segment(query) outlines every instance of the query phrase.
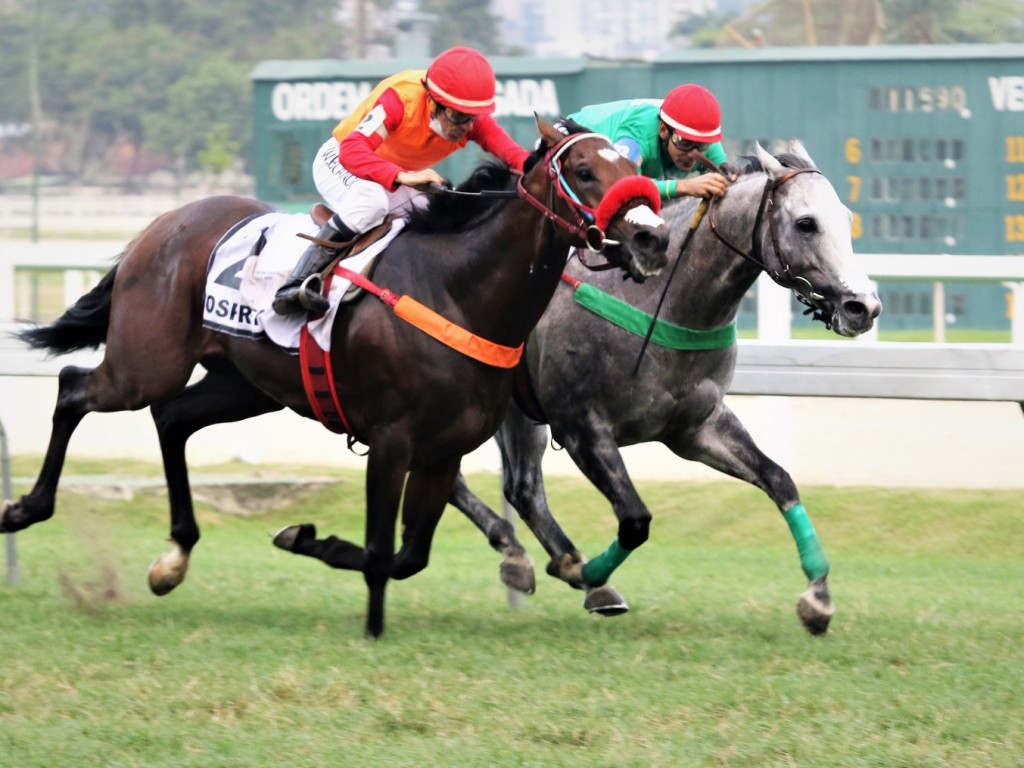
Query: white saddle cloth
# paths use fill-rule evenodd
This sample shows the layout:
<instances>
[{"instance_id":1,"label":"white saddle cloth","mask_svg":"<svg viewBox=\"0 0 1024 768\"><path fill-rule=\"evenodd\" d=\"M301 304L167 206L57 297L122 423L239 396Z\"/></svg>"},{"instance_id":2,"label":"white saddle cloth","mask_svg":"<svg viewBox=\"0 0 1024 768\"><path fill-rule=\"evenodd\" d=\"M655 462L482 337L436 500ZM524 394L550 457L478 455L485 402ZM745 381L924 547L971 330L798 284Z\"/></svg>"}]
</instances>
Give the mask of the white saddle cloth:
<instances>
[{"instance_id":1,"label":"white saddle cloth","mask_svg":"<svg viewBox=\"0 0 1024 768\"><path fill-rule=\"evenodd\" d=\"M308 215L276 212L261 215L239 223L215 247L210 257L204 301L203 326L231 335L253 338L266 337L292 354L298 354L300 331L308 317L301 312L285 316L276 314L271 307L276 292L289 276L309 241L298 236L301 232L315 237L319 228ZM341 298L351 286L350 281L335 274L328 295L330 307L324 315L309 323L309 330L323 349L329 352L331 328ZM358 273L395 238L404 226L404 220L395 219L389 233L360 253L342 260L341 265Z\"/></svg>"}]
</instances>

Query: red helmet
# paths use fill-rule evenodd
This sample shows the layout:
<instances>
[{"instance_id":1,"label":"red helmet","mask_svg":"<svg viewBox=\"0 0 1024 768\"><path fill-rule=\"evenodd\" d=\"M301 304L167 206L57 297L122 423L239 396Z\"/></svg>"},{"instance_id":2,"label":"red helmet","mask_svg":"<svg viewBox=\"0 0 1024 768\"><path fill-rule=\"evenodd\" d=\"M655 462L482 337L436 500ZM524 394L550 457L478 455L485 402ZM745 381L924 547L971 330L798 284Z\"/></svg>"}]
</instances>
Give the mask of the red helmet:
<instances>
[{"instance_id":1,"label":"red helmet","mask_svg":"<svg viewBox=\"0 0 1024 768\"><path fill-rule=\"evenodd\" d=\"M680 136L687 140L703 144L718 142L722 139L720 106L714 96L704 87L694 84L683 84L670 91L663 101L659 117Z\"/></svg>"},{"instance_id":2,"label":"red helmet","mask_svg":"<svg viewBox=\"0 0 1024 768\"><path fill-rule=\"evenodd\" d=\"M487 59L478 51L465 47L453 47L438 55L429 66L424 83L431 96L439 103L462 113L475 115L490 114L495 111L495 75Z\"/></svg>"}]
</instances>

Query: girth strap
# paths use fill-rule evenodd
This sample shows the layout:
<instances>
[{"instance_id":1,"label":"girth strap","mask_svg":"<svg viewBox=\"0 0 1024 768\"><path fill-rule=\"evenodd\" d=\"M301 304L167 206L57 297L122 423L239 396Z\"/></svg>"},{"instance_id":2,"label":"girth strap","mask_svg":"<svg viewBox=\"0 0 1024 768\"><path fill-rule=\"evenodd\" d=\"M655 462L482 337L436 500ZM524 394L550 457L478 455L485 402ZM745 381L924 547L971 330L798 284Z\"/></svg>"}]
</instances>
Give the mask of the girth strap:
<instances>
[{"instance_id":1,"label":"girth strap","mask_svg":"<svg viewBox=\"0 0 1024 768\"><path fill-rule=\"evenodd\" d=\"M303 383L307 398L318 420L332 432L351 435L351 428L345 416L338 398L329 357L320 346L308 329L308 325L303 325L300 332L299 356Z\"/></svg>"}]
</instances>

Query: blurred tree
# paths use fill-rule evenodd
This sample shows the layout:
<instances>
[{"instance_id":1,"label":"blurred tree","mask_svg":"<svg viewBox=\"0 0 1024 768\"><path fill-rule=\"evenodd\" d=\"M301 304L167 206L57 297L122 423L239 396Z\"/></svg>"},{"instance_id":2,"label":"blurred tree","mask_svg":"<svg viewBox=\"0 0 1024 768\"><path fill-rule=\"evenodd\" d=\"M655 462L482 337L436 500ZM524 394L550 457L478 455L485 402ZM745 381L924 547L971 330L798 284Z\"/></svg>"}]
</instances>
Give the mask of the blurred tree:
<instances>
[{"instance_id":1,"label":"blurred tree","mask_svg":"<svg viewBox=\"0 0 1024 768\"><path fill-rule=\"evenodd\" d=\"M224 123L216 123L206 134L204 147L195 154L202 170L208 174L216 176L230 169L235 163L237 152L238 142L231 134L231 127Z\"/></svg>"},{"instance_id":2,"label":"blurred tree","mask_svg":"<svg viewBox=\"0 0 1024 768\"><path fill-rule=\"evenodd\" d=\"M202 62L196 71L182 77L166 89L164 109L148 112L142 118L148 145L155 150L165 152L175 159L175 169L193 167L192 158L203 167L209 166L209 156L205 162L199 153L211 150L211 136L217 138L218 151L223 152L233 146L235 153L251 145L251 124L250 117L251 89L249 79L250 65L230 61L223 54ZM218 137L230 137L230 142ZM226 167L235 161L233 157Z\"/></svg>"},{"instance_id":3,"label":"blurred tree","mask_svg":"<svg viewBox=\"0 0 1024 768\"><path fill-rule=\"evenodd\" d=\"M0 152L27 151L24 125L32 122L28 83L29 53L33 41L37 44L42 117L33 129L44 150L44 165L74 180L92 179L110 167L115 149L129 147L166 155L182 171L220 163L225 152L243 159L251 146L249 71L259 60L337 58L352 50L358 29L344 10L356 3L386 19L394 0L77 0L0 0ZM696 46L756 44L755 28L763 33L765 45L793 45L868 42L881 30L882 42L1024 42L1024 0L767 0L738 21L712 15L684 20L676 29ZM422 0L419 10L439 16L431 31L432 55L456 43L474 46L490 56L502 51L488 0ZM808 38L807 11L811 8L815 34ZM872 8L882 8L884 25L877 24Z\"/></svg>"},{"instance_id":4,"label":"blurred tree","mask_svg":"<svg viewBox=\"0 0 1024 768\"><path fill-rule=\"evenodd\" d=\"M690 47L697 48L711 48L715 47L723 29L736 17L736 13L719 14L712 11L700 14L689 14L674 25L671 31L672 35L689 40Z\"/></svg>"},{"instance_id":5,"label":"blurred tree","mask_svg":"<svg viewBox=\"0 0 1024 768\"><path fill-rule=\"evenodd\" d=\"M10 0L0 4L0 113L5 121L28 122L27 76L29 42L35 34L40 54L39 78L44 126L37 126L49 157L64 176L83 181L102 173L110 165L113 149L129 145L138 153L143 147L176 158L185 169L198 166L197 152L207 147L207 135L220 135L216 125L226 125L240 153L250 147L250 71L258 61L271 58L330 58L342 51L346 33L334 20L338 0L157 0Z\"/></svg>"},{"instance_id":6,"label":"blurred tree","mask_svg":"<svg viewBox=\"0 0 1024 768\"><path fill-rule=\"evenodd\" d=\"M1024 42L1024 0L814 0L766 0L750 8L740 17L721 26L716 37L717 47L793 46ZM705 24L694 37L696 45L702 45L710 33Z\"/></svg>"},{"instance_id":7,"label":"blurred tree","mask_svg":"<svg viewBox=\"0 0 1024 768\"><path fill-rule=\"evenodd\" d=\"M498 19L490 13L490 4L488 0L423 0L421 6L423 11L439 15L439 21L432 26L431 37L432 54L435 55L448 48L457 45L463 45L475 48L487 55L495 55L500 48L497 41Z\"/></svg>"},{"instance_id":8,"label":"blurred tree","mask_svg":"<svg viewBox=\"0 0 1024 768\"><path fill-rule=\"evenodd\" d=\"M886 21L886 30L883 36L884 43L992 43L1024 41L1024 0L882 0Z\"/></svg>"},{"instance_id":9,"label":"blurred tree","mask_svg":"<svg viewBox=\"0 0 1024 768\"><path fill-rule=\"evenodd\" d=\"M951 19L960 3L956 0L882 0L886 21L882 42L889 43L933 44L954 42L946 30L947 22Z\"/></svg>"}]
</instances>

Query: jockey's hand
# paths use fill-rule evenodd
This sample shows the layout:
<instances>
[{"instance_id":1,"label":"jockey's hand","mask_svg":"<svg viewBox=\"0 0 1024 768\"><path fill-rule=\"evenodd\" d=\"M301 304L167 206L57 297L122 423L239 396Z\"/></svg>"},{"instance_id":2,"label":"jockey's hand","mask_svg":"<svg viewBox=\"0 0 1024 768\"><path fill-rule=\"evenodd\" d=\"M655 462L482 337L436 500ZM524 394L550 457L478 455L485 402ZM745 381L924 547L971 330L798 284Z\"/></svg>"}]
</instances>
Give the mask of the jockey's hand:
<instances>
[{"instance_id":1,"label":"jockey's hand","mask_svg":"<svg viewBox=\"0 0 1024 768\"><path fill-rule=\"evenodd\" d=\"M706 198L711 197L716 197L724 195L730 182L722 175L715 173L707 173L698 176L676 181L676 195L682 195Z\"/></svg>"},{"instance_id":2,"label":"jockey's hand","mask_svg":"<svg viewBox=\"0 0 1024 768\"><path fill-rule=\"evenodd\" d=\"M413 171L401 171L396 176L396 182L400 185L409 186L426 191L430 185L435 184L442 186L446 185L446 180L432 168L428 168L423 170Z\"/></svg>"}]
</instances>

